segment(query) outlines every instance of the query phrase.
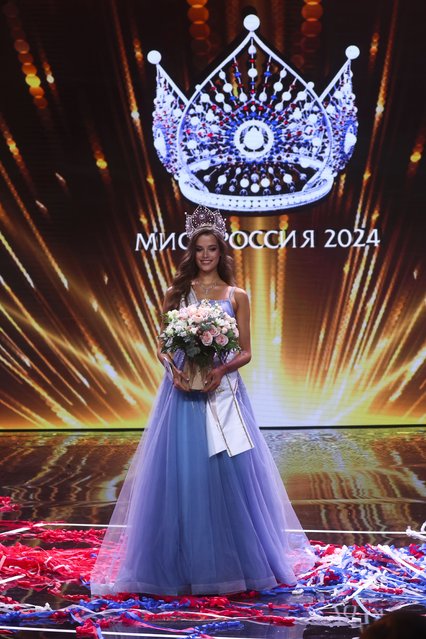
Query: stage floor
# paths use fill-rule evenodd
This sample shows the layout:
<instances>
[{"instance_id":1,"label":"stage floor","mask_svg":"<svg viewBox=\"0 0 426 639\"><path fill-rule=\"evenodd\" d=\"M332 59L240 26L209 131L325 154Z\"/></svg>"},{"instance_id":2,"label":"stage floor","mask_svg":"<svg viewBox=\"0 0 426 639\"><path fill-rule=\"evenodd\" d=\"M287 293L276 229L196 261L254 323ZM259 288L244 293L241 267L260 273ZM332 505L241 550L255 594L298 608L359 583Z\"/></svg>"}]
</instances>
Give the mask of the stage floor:
<instances>
[{"instance_id":1,"label":"stage floor","mask_svg":"<svg viewBox=\"0 0 426 639\"><path fill-rule=\"evenodd\" d=\"M262 430L271 450L295 509L310 539L339 545L390 544L406 547L412 540L404 534L408 525L417 531L426 519L426 440L424 427L402 427L398 428L354 429ZM3 518L37 521L61 521L70 524L107 524L122 481L140 437L140 432L4 432L0 434L0 458L1 494L20 504L19 514L5 513ZM353 638L359 636L360 628L307 626L300 623L291 627L244 622L244 629L221 632L218 637L272 637L276 639L323 638ZM2 593L18 600L43 605L48 602L56 609L68 604L43 592L26 591L11 584L9 590L4 583ZM20 638L52 636L51 632L21 629L16 636ZM105 636L124 637L134 633L132 628L109 628ZM336 615L353 615L355 608L349 605L346 610L336 610ZM289 595L278 595L273 603L289 601ZM174 621L171 628L190 627L183 623ZM66 634L65 628L52 635ZM151 636L151 631L146 631L143 636Z\"/></svg>"}]
</instances>

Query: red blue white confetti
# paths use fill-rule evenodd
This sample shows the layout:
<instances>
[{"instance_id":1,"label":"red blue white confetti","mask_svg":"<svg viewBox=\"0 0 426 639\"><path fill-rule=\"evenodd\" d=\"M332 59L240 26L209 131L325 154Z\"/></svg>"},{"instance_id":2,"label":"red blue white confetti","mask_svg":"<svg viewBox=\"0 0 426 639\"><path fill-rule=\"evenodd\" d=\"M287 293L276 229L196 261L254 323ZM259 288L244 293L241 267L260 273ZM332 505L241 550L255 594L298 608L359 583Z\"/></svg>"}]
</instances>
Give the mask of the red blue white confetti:
<instances>
[{"instance_id":1,"label":"red blue white confetti","mask_svg":"<svg viewBox=\"0 0 426 639\"><path fill-rule=\"evenodd\" d=\"M387 611L413 604L426 607L426 541L421 533L414 533L417 542L401 547L390 545L342 545L311 542L317 558L314 568L300 577L296 587L283 585L260 592L247 592L229 596L162 598L124 593L119 596L91 599L88 593L90 576L99 546L105 533L103 529L67 529L66 525L38 522L8 520L0 522L0 563L0 627L73 626L78 636L100 639L104 629L116 624L188 635L192 639L209 637L229 628L239 629L243 622L286 625L309 623L328 625L360 625L363 616L377 617ZM12 587L27 591L42 591L69 602L67 606L55 610L47 603L43 606L21 603L3 593ZM18 509L8 498L0 498L0 510L12 513ZM185 630L165 627L164 622L172 623L177 621L195 624ZM339 612L350 604L361 612L350 617ZM70 584L82 591L78 594L68 594Z\"/></svg>"}]
</instances>

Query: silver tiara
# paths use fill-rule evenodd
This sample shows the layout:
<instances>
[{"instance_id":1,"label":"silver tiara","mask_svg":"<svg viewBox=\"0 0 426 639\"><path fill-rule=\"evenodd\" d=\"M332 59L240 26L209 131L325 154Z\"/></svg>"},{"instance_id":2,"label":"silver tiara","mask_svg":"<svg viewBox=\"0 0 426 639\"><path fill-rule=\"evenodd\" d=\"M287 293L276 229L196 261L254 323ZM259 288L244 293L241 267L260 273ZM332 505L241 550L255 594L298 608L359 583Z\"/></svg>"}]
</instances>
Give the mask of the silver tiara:
<instances>
[{"instance_id":1,"label":"silver tiara","mask_svg":"<svg viewBox=\"0 0 426 639\"><path fill-rule=\"evenodd\" d=\"M223 239L226 233L226 227L225 222L219 210L213 211L203 205L199 205L192 214L185 213L186 217L185 226L186 233L189 239L197 232L201 230L213 230L220 234Z\"/></svg>"}]
</instances>

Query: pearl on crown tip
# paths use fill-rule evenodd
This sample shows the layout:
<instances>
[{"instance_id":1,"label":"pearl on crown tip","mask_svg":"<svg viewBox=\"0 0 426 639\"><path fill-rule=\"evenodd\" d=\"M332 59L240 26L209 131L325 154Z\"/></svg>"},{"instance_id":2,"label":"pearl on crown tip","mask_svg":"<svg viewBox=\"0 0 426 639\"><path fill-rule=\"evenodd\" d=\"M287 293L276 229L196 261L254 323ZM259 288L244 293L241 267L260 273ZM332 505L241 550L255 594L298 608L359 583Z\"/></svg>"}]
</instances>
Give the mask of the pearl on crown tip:
<instances>
[{"instance_id":1,"label":"pearl on crown tip","mask_svg":"<svg viewBox=\"0 0 426 639\"><path fill-rule=\"evenodd\" d=\"M148 61L152 64L159 64L161 60L161 55L159 51L155 50L151 50L148 54L147 57Z\"/></svg>"},{"instance_id":2,"label":"pearl on crown tip","mask_svg":"<svg viewBox=\"0 0 426 639\"><path fill-rule=\"evenodd\" d=\"M352 46L347 47L345 51L347 58L351 60L355 59L360 55L360 51L358 47L354 45L350 45Z\"/></svg>"},{"instance_id":3,"label":"pearl on crown tip","mask_svg":"<svg viewBox=\"0 0 426 639\"><path fill-rule=\"evenodd\" d=\"M253 14L247 15L244 19L243 23L245 28L250 31L254 31L259 27L260 23L259 17Z\"/></svg>"}]
</instances>

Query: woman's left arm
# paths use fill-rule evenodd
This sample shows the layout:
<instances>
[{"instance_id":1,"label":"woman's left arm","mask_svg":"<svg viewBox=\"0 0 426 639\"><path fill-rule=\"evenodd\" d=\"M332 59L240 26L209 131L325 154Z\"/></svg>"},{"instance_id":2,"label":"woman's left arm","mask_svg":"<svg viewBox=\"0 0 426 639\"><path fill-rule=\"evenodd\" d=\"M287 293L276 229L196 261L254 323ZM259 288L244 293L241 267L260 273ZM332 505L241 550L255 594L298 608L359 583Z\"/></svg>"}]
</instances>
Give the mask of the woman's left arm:
<instances>
[{"instance_id":1,"label":"woman's left arm","mask_svg":"<svg viewBox=\"0 0 426 639\"><path fill-rule=\"evenodd\" d=\"M239 344L241 349L235 357L210 371L206 378L205 391L210 392L216 390L220 384L222 377L226 374L236 370L250 362L251 358L250 316L250 305L247 293L242 289L236 289L234 295L236 306L235 314L239 331Z\"/></svg>"}]
</instances>

